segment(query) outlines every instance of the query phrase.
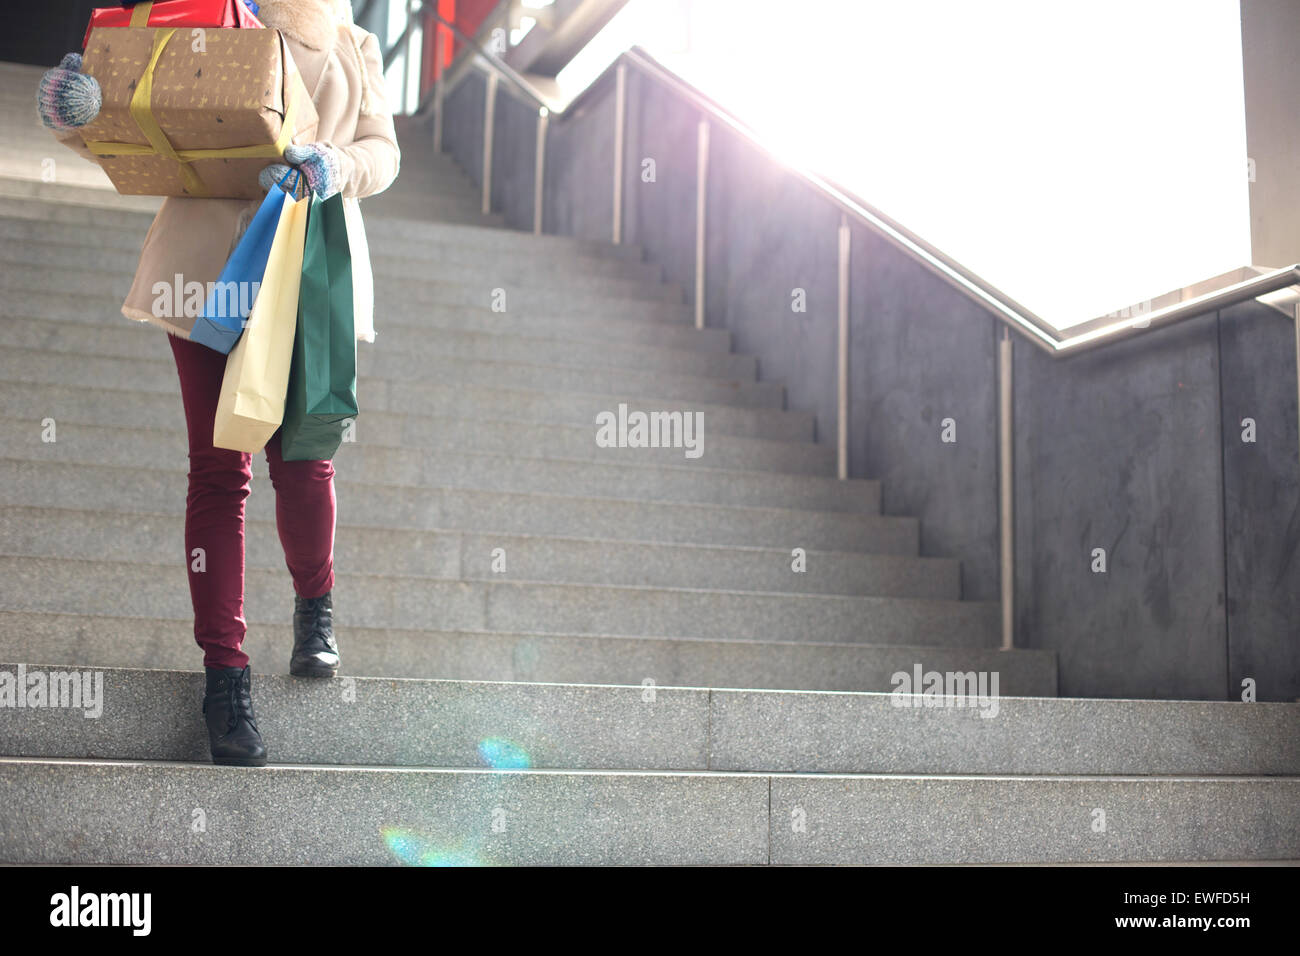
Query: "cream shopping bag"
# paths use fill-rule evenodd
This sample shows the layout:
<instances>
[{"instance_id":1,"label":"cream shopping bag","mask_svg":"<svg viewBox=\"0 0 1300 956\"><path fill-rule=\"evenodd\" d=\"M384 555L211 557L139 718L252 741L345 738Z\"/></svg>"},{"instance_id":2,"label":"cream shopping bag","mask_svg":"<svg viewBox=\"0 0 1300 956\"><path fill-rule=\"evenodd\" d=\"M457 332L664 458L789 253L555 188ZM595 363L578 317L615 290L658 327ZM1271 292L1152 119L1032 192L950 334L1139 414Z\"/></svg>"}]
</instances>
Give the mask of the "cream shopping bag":
<instances>
[{"instance_id":1,"label":"cream shopping bag","mask_svg":"<svg viewBox=\"0 0 1300 956\"><path fill-rule=\"evenodd\" d=\"M345 198L343 202L346 218L351 256L354 303L354 327L357 340L374 343L375 333L373 320L374 304L373 280L368 244L359 203L356 199Z\"/></svg>"},{"instance_id":2,"label":"cream shopping bag","mask_svg":"<svg viewBox=\"0 0 1300 956\"><path fill-rule=\"evenodd\" d=\"M265 273L244 332L228 356L215 419L213 446L252 454L260 451L282 423L295 332L309 199L286 202L269 255Z\"/></svg>"}]
</instances>

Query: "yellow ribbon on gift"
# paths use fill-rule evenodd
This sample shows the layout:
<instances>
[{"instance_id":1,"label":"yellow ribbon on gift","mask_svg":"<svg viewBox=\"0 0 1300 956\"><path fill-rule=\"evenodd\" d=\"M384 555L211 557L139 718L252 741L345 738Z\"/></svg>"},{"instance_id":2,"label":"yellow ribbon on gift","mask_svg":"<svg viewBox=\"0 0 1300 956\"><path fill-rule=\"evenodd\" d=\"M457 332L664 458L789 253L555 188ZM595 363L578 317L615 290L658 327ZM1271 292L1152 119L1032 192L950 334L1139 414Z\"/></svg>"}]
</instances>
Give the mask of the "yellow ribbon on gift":
<instances>
[{"instance_id":1,"label":"yellow ribbon on gift","mask_svg":"<svg viewBox=\"0 0 1300 956\"><path fill-rule=\"evenodd\" d=\"M281 158L293 135L297 100L295 96L287 105L280 134L274 143L240 147L176 150L157 122L152 111L152 90L155 68L168 42L177 30L173 28L156 30L151 57L133 95L129 108L130 113L148 141L148 145L104 142L87 142L86 146L93 154L113 156L161 155L178 163L188 194L198 197L209 197L210 192L190 164L203 159ZM138 5L132 12L132 26L136 25L137 15L147 21L150 3Z\"/></svg>"},{"instance_id":2,"label":"yellow ribbon on gift","mask_svg":"<svg viewBox=\"0 0 1300 956\"><path fill-rule=\"evenodd\" d=\"M153 4L152 0L148 0L148 2L143 2L136 5L132 10L130 25L132 27L146 27L150 15Z\"/></svg>"}]
</instances>

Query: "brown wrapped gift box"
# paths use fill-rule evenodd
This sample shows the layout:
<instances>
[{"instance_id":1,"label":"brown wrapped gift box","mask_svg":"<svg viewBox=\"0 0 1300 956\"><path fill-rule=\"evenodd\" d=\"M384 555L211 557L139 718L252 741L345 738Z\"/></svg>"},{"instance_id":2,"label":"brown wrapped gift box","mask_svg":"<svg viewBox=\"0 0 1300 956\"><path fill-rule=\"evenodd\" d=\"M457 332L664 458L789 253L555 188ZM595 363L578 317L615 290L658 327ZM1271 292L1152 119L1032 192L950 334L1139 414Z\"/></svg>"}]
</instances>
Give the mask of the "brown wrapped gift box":
<instances>
[{"instance_id":1,"label":"brown wrapped gift box","mask_svg":"<svg viewBox=\"0 0 1300 956\"><path fill-rule=\"evenodd\" d=\"M261 199L258 174L265 166L280 159L284 144L314 140L318 116L281 34L277 30L203 29L201 50L189 29L95 28L83 57L83 72L96 78L102 88L103 105L97 118L79 131L120 194Z\"/></svg>"}]
</instances>

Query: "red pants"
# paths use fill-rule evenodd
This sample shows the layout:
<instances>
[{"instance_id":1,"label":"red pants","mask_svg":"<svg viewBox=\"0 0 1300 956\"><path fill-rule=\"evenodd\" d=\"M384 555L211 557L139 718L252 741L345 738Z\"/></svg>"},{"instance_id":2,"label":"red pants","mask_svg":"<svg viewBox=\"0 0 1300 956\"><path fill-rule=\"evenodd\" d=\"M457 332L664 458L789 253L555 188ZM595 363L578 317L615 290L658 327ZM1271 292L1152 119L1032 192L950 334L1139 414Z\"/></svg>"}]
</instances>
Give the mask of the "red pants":
<instances>
[{"instance_id":1,"label":"red pants","mask_svg":"<svg viewBox=\"0 0 1300 956\"><path fill-rule=\"evenodd\" d=\"M240 649L247 629L243 613L245 553L244 548L245 500L250 493L252 455L212 446L215 414L227 356L200 344L168 334L178 371L188 430L190 466L185 525L185 549L195 621L194 632L207 667L244 667L249 659ZM333 543L335 524L334 470L331 461L283 461L278 430L265 446L270 476L276 495L276 516L279 535L296 593L303 598L319 597L334 588ZM285 622L288 627L293 607L286 603ZM195 549L204 551L201 564Z\"/></svg>"}]
</instances>

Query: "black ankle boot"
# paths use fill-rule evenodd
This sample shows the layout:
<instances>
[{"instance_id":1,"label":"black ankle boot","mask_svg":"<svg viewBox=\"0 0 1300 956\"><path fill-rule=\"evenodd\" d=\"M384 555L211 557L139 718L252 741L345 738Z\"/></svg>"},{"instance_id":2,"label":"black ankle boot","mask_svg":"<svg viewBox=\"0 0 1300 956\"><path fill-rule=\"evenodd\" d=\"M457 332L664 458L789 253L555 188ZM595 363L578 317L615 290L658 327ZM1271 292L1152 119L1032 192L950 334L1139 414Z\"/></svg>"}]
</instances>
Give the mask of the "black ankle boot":
<instances>
[{"instance_id":1,"label":"black ankle boot","mask_svg":"<svg viewBox=\"0 0 1300 956\"><path fill-rule=\"evenodd\" d=\"M294 644L290 666L290 674L301 677L330 678L336 676L340 661L338 650L332 627L332 591L317 598L306 599L295 596L294 629Z\"/></svg>"},{"instance_id":2,"label":"black ankle boot","mask_svg":"<svg viewBox=\"0 0 1300 956\"><path fill-rule=\"evenodd\" d=\"M266 766L267 752L256 724L251 699L251 668L206 668L207 682L203 708L208 730L212 757L215 764L241 766Z\"/></svg>"}]
</instances>

